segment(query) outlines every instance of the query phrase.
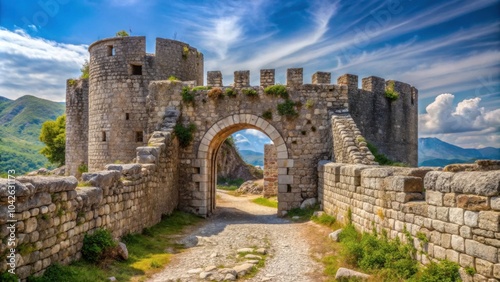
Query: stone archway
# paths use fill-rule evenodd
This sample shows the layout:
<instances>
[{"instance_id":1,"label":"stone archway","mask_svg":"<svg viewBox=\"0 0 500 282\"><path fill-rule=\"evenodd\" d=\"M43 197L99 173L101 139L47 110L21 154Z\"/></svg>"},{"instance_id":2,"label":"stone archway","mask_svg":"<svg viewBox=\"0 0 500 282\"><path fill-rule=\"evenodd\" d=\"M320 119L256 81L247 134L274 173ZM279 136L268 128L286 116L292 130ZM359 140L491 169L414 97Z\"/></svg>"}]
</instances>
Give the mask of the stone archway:
<instances>
[{"instance_id":1,"label":"stone archway","mask_svg":"<svg viewBox=\"0 0 500 282\"><path fill-rule=\"evenodd\" d=\"M264 119L258 116L250 114L235 114L226 117L220 120L211 126L203 136L197 150L196 155L197 158L194 163L194 167L197 168L197 173L193 177L197 190L197 199L193 206L198 206L198 213L202 215L209 216L215 208L216 170L216 157L221 144L233 133L245 129L256 129L266 134L273 142L276 147L278 163L278 216L288 209L287 203L286 194L290 192L293 181L293 175L289 175L289 168L293 167L293 160L289 158L289 153L285 141L276 128Z\"/></svg>"}]
</instances>

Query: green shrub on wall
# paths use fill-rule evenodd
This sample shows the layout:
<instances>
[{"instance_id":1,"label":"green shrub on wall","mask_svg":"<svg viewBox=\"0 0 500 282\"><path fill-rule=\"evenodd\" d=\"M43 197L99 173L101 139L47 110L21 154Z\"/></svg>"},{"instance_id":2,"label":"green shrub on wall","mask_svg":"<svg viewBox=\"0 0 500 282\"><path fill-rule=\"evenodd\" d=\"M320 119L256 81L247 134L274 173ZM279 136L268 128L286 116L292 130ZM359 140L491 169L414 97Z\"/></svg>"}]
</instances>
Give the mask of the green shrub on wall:
<instances>
[{"instance_id":1,"label":"green shrub on wall","mask_svg":"<svg viewBox=\"0 0 500 282\"><path fill-rule=\"evenodd\" d=\"M225 95L229 97L235 97L237 93L236 92L233 88L227 88L225 91Z\"/></svg>"},{"instance_id":2,"label":"green shrub on wall","mask_svg":"<svg viewBox=\"0 0 500 282\"><path fill-rule=\"evenodd\" d=\"M190 91L189 87L183 87L182 92L181 90L182 100L185 103L194 105L194 100L195 98L194 91Z\"/></svg>"},{"instance_id":3,"label":"green shrub on wall","mask_svg":"<svg viewBox=\"0 0 500 282\"><path fill-rule=\"evenodd\" d=\"M291 118L296 117L299 115L295 109L296 103L290 100L286 100L284 103L281 103L277 105L278 114L284 116Z\"/></svg>"},{"instance_id":4,"label":"green shrub on wall","mask_svg":"<svg viewBox=\"0 0 500 282\"><path fill-rule=\"evenodd\" d=\"M242 90L243 94L244 94L250 97L257 97L258 95L257 91L251 88L247 88Z\"/></svg>"},{"instance_id":5,"label":"green shrub on wall","mask_svg":"<svg viewBox=\"0 0 500 282\"><path fill-rule=\"evenodd\" d=\"M273 114L272 116L272 111L270 110L266 110L268 111L263 112L262 117L267 120L272 120Z\"/></svg>"},{"instance_id":6,"label":"green shrub on wall","mask_svg":"<svg viewBox=\"0 0 500 282\"><path fill-rule=\"evenodd\" d=\"M264 93L268 94L269 95L278 96L282 98L287 99L288 97L288 93L286 88L284 85L276 84L278 85L273 85L269 86L264 89Z\"/></svg>"},{"instance_id":7,"label":"green shrub on wall","mask_svg":"<svg viewBox=\"0 0 500 282\"><path fill-rule=\"evenodd\" d=\"M394 101L398 99L400 95L397 91L394 90L395 86L395 85L394 81L390 81L386 89L385 94L385 95L389 100Z\"/></svg>"},{"instance_id":8,"label":"green shrub on wall","mask_svg":"<svg viewBox=\"0 0 500 282\"><path fill-rule=\"evenodd\" d=\"M179 141L179 145L184 148L189 146L190 144L193 139L193 135L196 129L196 125L192 123L185 127L182 124L178 123L180 124L176 124L174 128L174 132Z\"/></svg>"}]
</instances>

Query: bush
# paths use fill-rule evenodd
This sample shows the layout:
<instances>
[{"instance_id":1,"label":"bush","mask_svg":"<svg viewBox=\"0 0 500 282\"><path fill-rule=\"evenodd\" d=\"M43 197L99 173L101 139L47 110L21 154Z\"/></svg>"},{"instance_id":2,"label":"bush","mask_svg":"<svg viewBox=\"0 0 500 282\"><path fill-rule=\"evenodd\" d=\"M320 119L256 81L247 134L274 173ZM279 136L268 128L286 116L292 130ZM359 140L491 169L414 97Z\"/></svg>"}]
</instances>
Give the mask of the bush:
<instances>
[{"instance_id":1,"label":"bush","mask_svg":"<svg viewBox=\"0 0 500 282\"><path fill-rule=\"evenodd\" d=\"M212 99L216 99L221 98L223 97L223 93L221 88L215 87L217 88L214 88L209 91L208 90L207 96Z\"/></svg>"},{"instance_id":2,"label":"bush","mask_svg":"<svg viewBox=\"0 0 500 282\"><path fill-rule=\"evenodd\" d=\"M266 110L268 111L263 112L262 116L263 118L268 120L272 120L273 115L271 110Z\"/></svg>"},{"instance_id":3,"label":"bush","mask_svg":"<svg viewBox=\"0 0 500 282\"><path fill-rule=\"evenodd\" d=\"M87 172L88 172L88 167L85 163L81 163L78 167L78 172L81 174Z\"/></svg>"},{"instance_id":4,"label":"bush","mask_svg":"<svg viewBox=\"0 0 500 282\"><path fill-rule=\"evenodd\" d=\"M400 95L397 91L394 90L395 85L394 81L390 81L386 88L385 95L389 100L394 101L398 99Z\"/></svg>"},{"instance_id":5,"label":"bush","mask_svg":"<svg viewBox=\"0 0 500 282\"><path fill-rule=\"evenodd\" d=\"M294 102L290 100L286 100L285 102L277 105L278 114L284 116L291 118L299 116L296 110L295 109L295 104Z\"/></svg>"},{"instance_id":6,"label":"bush","mask_svg":"<svg viewBox=\"0 0 500 282\"><path fill-rule=\"evenodd\" d=\"M182 57L185 59L187 59L189 54L189 48L187 46L183 46Z\"/></svg>"},{"instance_id":7,"label":"bush","mask_svg":"<svg viewBox=\"0 0 500 282\"><path fill-rule=\"evenodd\" d=\"M288 93L286 87L283 85L279 85L279 84L277 85L273 85L269 86L264 89L264 93L268 94L269 95L278 96L282 98L287 99L288 97Z\"/></svg>"},{"instance_id":8,"label":"bush","mask_svg":"<svg viewBox=\"0 0 500 282\"><path fill-rule=\"evenodd\" d=\"M129 33L124 30L120 30L122 31L118 31L116 34L117 37L128 37L129 35Z\"/></svg>"},{"instance_id":9,"label":"bush","mask_svg":"<svg viewBox=\"0 0 500 282\"><path fill-rule=\"evenodd\" d=\"M5 272L0 274L0 281L11 282L17 282L18 280L18 278L14 275L8 272Z\"/></svg>"},{"instance_id":10,"label":"bush","mask_svg":"<svg viewBox=\"0 0 500 282\"><path fill-rule=\"evenodd\" d=\"M409 281L443 282L449 282L460 281L459 267L456 263L445 260L438 263L433 262L424 269L421 274Z\"/></svg>"},{"instance_id":11,"label":"bush","mask_svg":"<svg viewBox=\"0 0 500 282\"><path fill-rule=\"evenodd\" d=\"M235 97L236 95L236 90L235 92L233 88L227 88L225 91L225 95L229 97Z\"/></svg>"},{"instance_id":12,"label":"bush","mask_svg":"<svg viewBox=\"0 0 500 282\"><path fill-rule=\"evenodd\" d=\"M190 91L189 87L183 87L182 92L181 90L182 100L185 103L194 105L194 100L195 98L194 91Z\"/></svg>"},{"instance_id":13,"label":"bush","mask_svg":"<svg viewBox=\"0 0 500 282\"><path fill-rule=\"evenodd\" d=\"M86 234L83 241L82 254L83 259L89 262L93 263L97 263L106 256L106 253L116 246L116 242L113 239L110 231L103 229L97 229L92 235Z\"/></svg>"},{"instance_id":14,"label":"bush","mask_svg":"<svg viewBox=\"0 0 500 282\"><path fill-rule=\"evenodd\" d=\"M250 97L257 97L258 95L257 91L251 88L247 88L242 90L243 94L244 94Z\"/></svg>"},{"instance_id":15,"label":"bush","mask_svg":"<svg viewBox=\"0 0 500 282\"><path fill-rule=\"evenodd\" d=\"M179 80L175 75L174 77L173 75L169 77L168 80L171 81L179 81Z\"/></svg>"},{"instance_id":16,"label":"bush","mask_svg":"<svg viewBox=\"0 0 500 282\"><path fill-rule=\"evenodd\" d=\"M183 148L188 147L193 139L193 133L194 133L196 129L196 125L192 123L185 127L181 124L176 124L174 128L174 132L179 141L179 145Z\"/></svg>"}]
</instances>

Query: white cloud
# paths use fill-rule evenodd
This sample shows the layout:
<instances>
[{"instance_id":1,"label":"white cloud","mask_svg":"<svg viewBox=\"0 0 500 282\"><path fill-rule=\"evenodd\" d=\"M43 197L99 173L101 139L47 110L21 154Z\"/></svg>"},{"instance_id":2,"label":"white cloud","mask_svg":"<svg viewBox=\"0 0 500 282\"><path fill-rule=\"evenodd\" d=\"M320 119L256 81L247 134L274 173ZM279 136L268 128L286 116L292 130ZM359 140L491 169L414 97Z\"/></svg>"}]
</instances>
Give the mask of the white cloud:
<instances>
[{"instance_id":1,"label":"white cloud","mask_svg":"<svg viewBox=\"0 0 500 282\"><path fill-rule=\"evenodd\" d=\"M60 43L44 39L31 36L22 30L11 31L4 28L0 27L0 71L2 74L0 77L0 96L4 96L11 99L15 99L25 95L33 95L43 98L58 101L65 101L65 85L68 78L79 76L81 66L88 55L87 46Z\"/></svg>"},{"instance_id":2,"label":"white cloud","mask_svg":"<svg viewBox=\"0 0 500 282\"><path fill-rule=\"evenodd\" d=\"M442 134L480 131L485 130L489 132L500 131L500 109L490 111L486 111L484 107L480 107L481 98L477 97L472 99L465 99L454 106L454 95L447 93L436 96L435 101L426 107L426 114L419 115L419 131L423 134Z\"/></svg>"},{"instance_id":3,"label":"white cloud","mask_svg":"<svg viewBox=\"0 0 500 282\"><path fill-rule=\"evenodd\" d=\"M260 139L269 139L269 137L267 135L260 131L255 129L248 129L244 130L245 135L246 134L255 136L259 138Z\"/></svg>"}]
</instances>

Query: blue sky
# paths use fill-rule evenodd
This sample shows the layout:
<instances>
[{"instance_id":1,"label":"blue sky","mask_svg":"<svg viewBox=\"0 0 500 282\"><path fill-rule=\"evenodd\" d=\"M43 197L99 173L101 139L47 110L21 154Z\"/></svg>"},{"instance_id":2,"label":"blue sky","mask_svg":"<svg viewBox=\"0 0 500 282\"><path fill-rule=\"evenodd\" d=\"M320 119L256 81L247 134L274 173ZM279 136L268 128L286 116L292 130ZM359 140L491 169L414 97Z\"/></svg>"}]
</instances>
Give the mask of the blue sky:
<instances>
[{"instance_id":1,"label":"blue sky","mask_svg":"<svg viewBox=\"0 0 500 282\"><path fill-rule=\"evenodd\" d=\"M277 82L285 83L286 68L303 66L305 83L309 83L313 72L320 71L331 71L333 80L345 73L357 74L360 78L372 75L408 82L419 89L419 137L435 136L445 141L465 147L500 146L500 0L452 1L429 1L401 0L379 1L274 1L270 0L242 1L223 1L55 0L25 1L0 0L0 95L13 99L29 94L57 101L64 101L66 78L79 76L79 67L88 56L87 47L94 41L112 36L118 31L124 29L135 35L147 36L148 52L154 52L155 37L175 38L198 48L205 56L205 70L222 70L225 84L230 84L234 70L250 70L253 85L258 85L259 68L276 68Z\"/></svg>"}]
</instances>

